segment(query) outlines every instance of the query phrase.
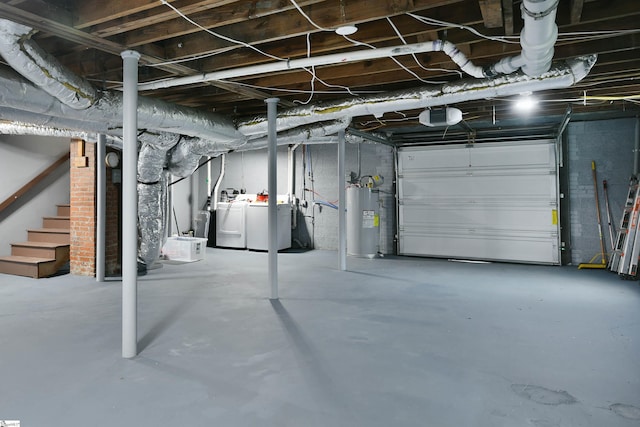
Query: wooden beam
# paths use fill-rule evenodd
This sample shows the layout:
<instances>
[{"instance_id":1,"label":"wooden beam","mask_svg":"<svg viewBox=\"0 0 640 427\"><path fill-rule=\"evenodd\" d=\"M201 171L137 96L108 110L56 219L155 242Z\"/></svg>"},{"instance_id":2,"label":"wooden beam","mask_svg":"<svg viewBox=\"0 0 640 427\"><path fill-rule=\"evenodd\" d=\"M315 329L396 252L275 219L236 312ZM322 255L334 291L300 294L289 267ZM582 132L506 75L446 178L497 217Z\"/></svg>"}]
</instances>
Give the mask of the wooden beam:
<instances>
[{"instance_id":1,"label":"wooden beam","mask_svg":"<svg viewBox=\"0 0 640 427\"><path fill-rule=\"evenodd\" d=\"M127 45L134 46L197 32L203 31L178 15L174 10L166 6L139 13L133 16L129 15L125 17L89 28L91 33L103 37L112 37L119 34L126 33L124 40ZM247 3L239 6L235 0L226 0L213 3L197 4L190 7L182 7L175 5L178 10L203 27L211 29L260 17L287 10L291 10L295 7L289 2L282 5L282 2L269 2ZM303 7L325 0L299 0L298 4Z\"/></svg>"},{"instance_id":2,"label":"wooden beam","mask_svg":"<svg viewBox=\"0 0 640 427\"><path fill-rule=\"evenodd\" d=\"M584 0L571 0L571 12L570 17L571 15L570 22L573 24L579 23L581 18L584 2Z\"/></svg>"},{"instance_id":3,"label":"wooden beam","mask_svg":"<svg viewBox=\"0 0 640 427\"><path fill-rule=\"evenodd\" d=\"M498 28L503 26L502 0L478 0L484 22L485 28Z\"/></svg>"},{"instance_id":4,"label":"wooden beam","mask_svg":"<svg viewBox=\"0 0 640 427\"><path fill-rule=\"evenodd\" d=\"M126 46L104 39L39 16L11 6L6 4L0 3L0 13L8 18L33 28L48 32L61 38L72 41L81 45L87 46L119 56L122 51L127 50ZM158 68L181 76L197 74L197 71L185 66L178 64L168 64L164 65L159 65ZM139 63L144 64L157 64L161 63L165 60L157 56L148 54L149 46L140 47L141 58ZM237 85L233 88L246 94L251 94L259 99L265 99L271 96L263 92L248 88L237 89ZM209 82L209 84L229 89L226 83Z\"/></svg>"},{"instance_id":5,"label":"wooden beam","mask_svg":"<svg viewBox=\"0 0 640 427\"><path fill-rule=\"evenodd\" d=\"M510 36L514 35L514 29L513 6L513 0L502 0L502 4L503 16L505 35Z\"/></svg>"}]
</instances>

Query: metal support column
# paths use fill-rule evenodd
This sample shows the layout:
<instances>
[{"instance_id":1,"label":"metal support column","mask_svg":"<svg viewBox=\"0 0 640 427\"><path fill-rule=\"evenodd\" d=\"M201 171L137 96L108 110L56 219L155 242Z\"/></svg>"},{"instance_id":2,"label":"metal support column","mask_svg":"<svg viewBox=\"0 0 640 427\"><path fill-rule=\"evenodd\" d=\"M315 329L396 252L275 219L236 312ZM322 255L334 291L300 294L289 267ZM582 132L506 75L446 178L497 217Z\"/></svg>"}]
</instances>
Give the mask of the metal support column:
<instances>
[{"instance_id":1,"label":"metal support column","mask_svg":"<svg viewBox=\"0 0 640 427\"><path fill-rule=\"evenodd\" d=\"M271 98L264 100L267 104L268 132L268 235L268 273L271 290L271 295L270 299L278 299L278 293L277 254L278 250L277 217L277 130L276 126L278 98Z\"/></svg>"},{"instance_id":2,"label":"metal support column","mask_svg":"<svg viewBox=\"0 0 640 427\"><path fill-rule=\"evenodd\" d=\"M105 268L106 226L106 164L105 160L106 152L106 136L99 133L97 141L97 193L96 208L97 212L96 237L96 280L103 283L105 279Z\"/></svg>"},{"instance_id":3,"label":"metal support column","mask_svg":"<svg viewBox=\"0 0 640 427\"><path fill-rule=\"evenodd\" d=\"M137 208L137 131L138 61L141 55L137 52L128 50L121 53L123 60L123 136L122 189L123 193L122 200L122 220L123 224L122 261L122 358L134 358L137 354Z\"/></svg>"},{"instance_id":4,"label":"metal support column","mask_svg":"<svg viewBox=\"0 0 640 427\"><path fill-rule=\"evenodd\" d=\"M341 129L338 133L338 167L339 187L338 191L339 199L338 205L339 209L339 248L340 268L343 272L347 269L346 260L347 249L346 232L346 188L345 165L345 131Z\"/></svg>"}]
</instances>

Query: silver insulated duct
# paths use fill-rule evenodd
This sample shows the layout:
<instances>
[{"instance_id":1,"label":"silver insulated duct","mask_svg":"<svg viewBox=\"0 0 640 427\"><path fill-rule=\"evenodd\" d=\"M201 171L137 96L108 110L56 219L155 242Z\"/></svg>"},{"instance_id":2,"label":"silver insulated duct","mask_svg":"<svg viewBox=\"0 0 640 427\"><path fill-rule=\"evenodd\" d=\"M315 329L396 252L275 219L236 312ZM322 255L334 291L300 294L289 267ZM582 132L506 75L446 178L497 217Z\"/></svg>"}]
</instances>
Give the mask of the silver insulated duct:
<instances>
[{"instance_id":1,"label":"silver insulated duct","mask_svg":"<svg viewBox=\"0 0 640 427\"><path fill-rule=\"evenodd\" d=\"M558 30L554 23L557 0L523 0L522 9L525 26L521 36L522 54L499 62L492 67L482 70L471 63L450 43L436 41L426 48L445 52L469 74L480 77L480 70L488 77L483 79L469 79L453 83L306 105L282 111L277 118L278 144L318 141L334 141L331 135L348 125L351 117L367 115L380 116L387 112L454 104L469 100L514 95L522 93L570 86L585 77L595 62L595 55L575 59L550 66ZM262 148L266 145L267 115L245 118L236 125L231 118L140 96L138 108L138 126L146 131L139 136L138 189L140 246L139 257L149 264L154 261L160 249L166 220L165 204L168 173L183 177L192 174L202 156L215 156L226 152ZM75 135L79 132L94 132L114 137L116 141L122 134L122 93L115 91L99 91L88 82L66 69L31 40L32 28L0 18L0 54L22 77L0 69L0 118L29 124L56 135ZM23 126L17 131L28 132L28 127Z\"/></svg>"}]
</instances>

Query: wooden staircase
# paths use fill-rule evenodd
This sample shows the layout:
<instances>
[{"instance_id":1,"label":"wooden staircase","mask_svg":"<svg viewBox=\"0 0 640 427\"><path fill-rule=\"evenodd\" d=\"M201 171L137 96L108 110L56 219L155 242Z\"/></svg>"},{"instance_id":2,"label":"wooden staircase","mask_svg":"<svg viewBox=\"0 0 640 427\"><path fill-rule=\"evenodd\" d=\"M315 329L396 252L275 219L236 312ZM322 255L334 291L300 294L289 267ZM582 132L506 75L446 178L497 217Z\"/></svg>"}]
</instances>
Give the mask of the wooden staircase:
<instances>
[{"instance_id":1,"label":"wooden staircase","mask_svg":"<svg viewBox=\"0 0 640 427\"><path fill-rule=\"evenodd\" d=\"M57 205L57 216L43 217L43 228L27 230L29 241L11 244L11 256L0 257L0 273L17 275L35 278L40 278L52 276L64 265L69 261L70 247L70 205Z\"/></svg>"}]
</instances>

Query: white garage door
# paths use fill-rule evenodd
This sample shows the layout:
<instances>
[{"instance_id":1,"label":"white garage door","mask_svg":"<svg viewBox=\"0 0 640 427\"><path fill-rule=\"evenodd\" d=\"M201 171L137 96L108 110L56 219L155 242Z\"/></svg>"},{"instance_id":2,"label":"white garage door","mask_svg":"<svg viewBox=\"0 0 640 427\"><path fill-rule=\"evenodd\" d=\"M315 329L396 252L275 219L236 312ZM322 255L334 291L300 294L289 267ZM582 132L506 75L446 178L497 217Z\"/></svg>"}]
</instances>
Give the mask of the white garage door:
<instances>
[{"instance_id":1,"label":"white garage door","mask_svg":"<svg viewBox=\"0 0 640 427\"><path fill-rule=\"evenodd\" d=\"M559 239L556 148L553 140L488 144L400 148L398 156L399 230L399 254L410 255L552 264L560 264Z\"/></svg>"}]
</instances>

